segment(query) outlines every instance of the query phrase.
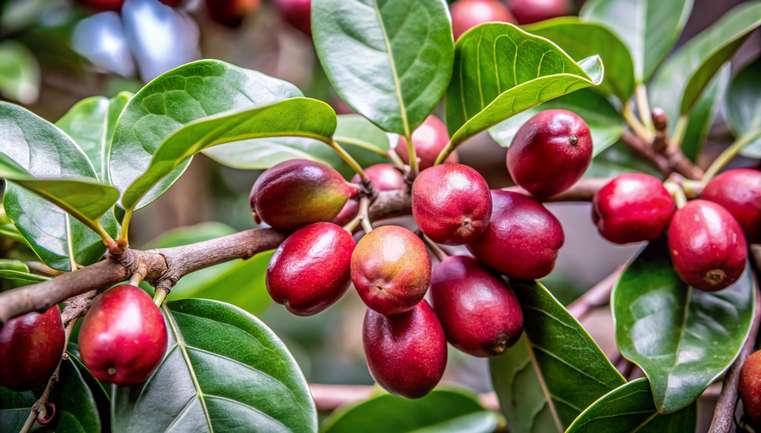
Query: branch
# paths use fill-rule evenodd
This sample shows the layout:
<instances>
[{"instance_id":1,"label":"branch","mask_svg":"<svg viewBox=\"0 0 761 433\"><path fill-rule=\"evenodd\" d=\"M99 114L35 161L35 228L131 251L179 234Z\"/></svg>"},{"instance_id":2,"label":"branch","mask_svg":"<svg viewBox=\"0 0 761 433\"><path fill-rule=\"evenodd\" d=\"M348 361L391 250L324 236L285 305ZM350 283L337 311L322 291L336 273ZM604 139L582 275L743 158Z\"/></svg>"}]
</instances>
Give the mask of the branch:
<instances>
[{"instance_id":1,"label":"branch","mask_svg":"<svg viewBox=\"0 0 761 433\"><path fill-rule=\"evenodd\" d=\"M598 283L569 305L568 308L569 313L574 316L577 320L581 321L594 309L600 307L609 303L612 289L628 265L623 265L611 274Z\"/></svg>"},{"instance_id":2,"label":"branch","mask_svg":"<svg viewBox=\"0 0 761 433\"><path fill-rule=\"evenodd\" d=\"M703 170L691 162L683 153L679 148L674 148L670 146L663 146L662 140L666 140L663 135L664 131L658 131L660 135L656 135L652 143L630 131L625 131L621 138L621 140L646 159L663 175L667 176L674 172L676 172L689 179L698 180L702 178L703 174ZM664 152L660 154L654 146L665 147Z\"/></svg>"}]
</instances>

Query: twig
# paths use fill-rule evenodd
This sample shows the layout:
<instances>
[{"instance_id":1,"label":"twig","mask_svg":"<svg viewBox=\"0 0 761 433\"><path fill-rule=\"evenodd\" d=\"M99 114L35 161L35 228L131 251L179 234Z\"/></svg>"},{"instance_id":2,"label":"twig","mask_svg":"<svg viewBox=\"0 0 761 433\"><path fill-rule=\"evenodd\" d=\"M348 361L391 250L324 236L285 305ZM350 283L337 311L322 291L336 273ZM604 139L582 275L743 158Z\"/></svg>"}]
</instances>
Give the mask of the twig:
<instances>
[{"instance_id":1,"label":"twig","mask_svg":"<svg viewBox=\"0 0 761 433\"><path fill-rule=\"evenodd\" d=\"M367 399L378 389L374 387L366 385L334 385L310 384L309 387L317 408L318 412L331 412L343 406L353 404ZM492 392L478 395L479 401L486 409L497 411L499 410L499 404L495 393Z\"/></svg>"},{"instance_id":2,"label":"twig","mask_svg":"<svg viewBox=\"0 0 761 433\"><path fill-rule=\"evenodd\" d=\"M581 321L593 310L609 303L612 290L621 275L626 268L626 265L624 265L598 283L569 305L568 310L577 320Z\"/></svg>"}]
</instances>

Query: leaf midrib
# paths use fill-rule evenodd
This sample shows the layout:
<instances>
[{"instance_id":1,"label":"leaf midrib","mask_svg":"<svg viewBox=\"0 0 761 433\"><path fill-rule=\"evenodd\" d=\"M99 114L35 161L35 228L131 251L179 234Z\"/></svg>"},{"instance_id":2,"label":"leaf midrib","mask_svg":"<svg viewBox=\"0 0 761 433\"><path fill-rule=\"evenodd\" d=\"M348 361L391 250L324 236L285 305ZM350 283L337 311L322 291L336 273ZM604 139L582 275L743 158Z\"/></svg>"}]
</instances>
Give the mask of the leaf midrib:
<instances>
[{"instance_id":1,"label":"leaf midrib","mask_svg":"<svg viewBox=\"0 0 761 433\"><path fill-rule=\"evenodd\" d=\"M532 344L529 338L525 338L525 342L528 355L536 376L539 385L547 403L548 408L550 411L553 422L558 433L563 433L564 429L556 409L550 392L544 379L544 377L533 350Z\"/></svg>"}]
</instances>

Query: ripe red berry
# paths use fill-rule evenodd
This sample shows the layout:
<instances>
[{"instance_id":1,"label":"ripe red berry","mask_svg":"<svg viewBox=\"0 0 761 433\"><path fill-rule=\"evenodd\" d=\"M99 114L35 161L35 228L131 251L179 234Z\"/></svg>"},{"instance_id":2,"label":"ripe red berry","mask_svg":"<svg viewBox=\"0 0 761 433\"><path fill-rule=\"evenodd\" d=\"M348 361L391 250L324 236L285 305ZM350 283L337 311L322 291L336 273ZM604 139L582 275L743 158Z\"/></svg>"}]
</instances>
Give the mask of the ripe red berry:
<instances>
[{"instance_id":1,"label":"ripe red berry","mask_svg":"<svg viewBox=\"0 0 761 433\"><path fill-rule=\"evenodd\" d=\"M504 280L481 267L474 258L467 256L450 256L434 267L431 285L431 300L435 311L442 324L448 341L459 349L474 356L483 357L497 355L515 343L520 336L523 329L523 315L517 298Z\"/></svg>"},{"instance_id":2,"label":"ripe red berry","mask_svg":"<svg viewBox=\"0 0 761 433\"><path fill-rule=\"evenodd\" d=\"M27 390L36 388L46 383L58 364L64 349L65 338L59 306L55 305L43 313L31 312L10 320L0 328L0 385L16 390Z\"/></svg>"},{"instance_id":3,"label":"ripe red berry","mask_svg":"<svg viewBox=\"0 0 761 433\"><path fill-rule=\"evenodd\" d=\"M431 115L412 133L412 139L416 152L416 156L419 160L419 168L422 170L432 166L441 150L449 143L449 137L446 125L437 116ZM405 163L409 163L407 144L406 139L400 136L395 151ZM458 156L453 151L444 162L451 163L458 162Z\"/></svg>"},{"instance_id":4,"label":"ripe red berry","mask_svg":"<svg viewBox=\"0 0 761 433\"><path fill-rule=\"evenodd\" d=\"M736 219L743 229L748 241L752 243L761 241L761 171L754 169L731 169L717 176L708 183L702 193L701 198L720 204Z\"/></svg>"},{"instance_id":5,"label":"ripe red berry","mask_svg":"<svg viewBox=\"0 0 761 433\"><path fill-rule=\"evenodd\" d=\"M457 39L468 30L478 25L489 22L500 22L517 23L515 19L506 6L500 0L459 0L451 5L451 13L454 38Z\"/></svg>"},{"instance_id":6,"label":"ripe red berry","mask_svg":"<svg viewBox=\"0 0 761 433\"><path fill-rule=\"evenodd\" d=\"M360 296L369 308L386 315L402 313L410 310L423 299L430 281L431 263L425 245L416 235L407 229L399 226L382 226L365 235L358 243L351 258L351 278Z\"/></svg>"},{"instance_id":7,"label":"ripe red berry","mask_svg":"<svg viewBox=\"0 0 761 433\"><path fill-rule=\"evenodd\" d=\"M385 316L372 310L368 309L365 316L363 330L363 340L367 363L372 375L379 384L388 391L410 398L419 398L430 392L440 380L445 369L447 359L446 340L442 327L433 311L426 301L422 301L409 312L392 316Z\"/></svg>"},{"instance_id":8,"label":"ripe red berry","mask_svg":"<svg viewBox=\"0 0 761 433\"><path fill-rule=\"evenodd\" d=\"M666 230L676 209L674 200L658 178L643 173L630 173L617 176L600 189L593 198L592 218L601 235L611 242L622 244L656 239Z\"/></svg>"},{"instance_id":9,"label":"ripe red berry","mask_svg":"<svg viewBox=\"0 0 761 433\"><path fill-rule=\"evenodd\" d=\"M495 270L510 277L522 279L537 279L545 276L552 271L557 256L557 252L564 242L563 228L557 218L538 202L531 198L516 192L497 190L492 190L492 212L489 225L482 235L467 246L478 260Z\"/></svg>"},{"instance_id":10,"label":"ripe red berry","mask_svg":"<svg viewBox=\"0 0 761 433\"><path fill-rule=\"evenodd\" d=\"M124 3L124 0L78 0L81 4L91 9L98 11L119 11Z\"/></svg>"},{"instance_id":11,"label":"ripe red berry","mask_svg":"<svg viewBox=\"0 0 761 433\"><path fill-rule=\"evenodd\" d=\"M295 28L307 35L311 35L311 0L276 0L275 3L283 19Z\"/></svg>"},{"instance_id":12,"label":"ripe red berry","mask_svg":"<svg viewBox=\"0 0 761 433\"><path fill-rule=\"evenodd\" d=\"M761 426L761 351L756 351L749 356L744 363L740 373L739 388L739 393L743 403L744 414L750 419L754 426Z\"/></svg>"},{"instance_id":13,"label":"ripe red berry","mask_svg":"<svg viewBox=\"0 0 761 433\"><path fill-rule=\"evenodd\" d=\"M668 243L673 265L682 280L694 287L707 291L717 291L730 285L740 277L746 265L747 253L746 241L739 224L727 211L718 204L704 200L693 200L674 213L668 232Z\"/></svg>"},{"instance_id":14,"label":"ripe red berry","mask_svg":"<svg viewBox=\"0 0 761 433\"><path fill-rule=\"evenodd\" d=\"M591 162L593 147L589 128L582 118L570 111L559 109L541 111L522 125L515 135L507 152L507 167L513 180L533 195L541 198L553 196L568 189L579 180Z\"/></svg>"},{"instance_id":15,"label":"ripe red berry","mask_svg":"<svg viewBox=\"0 0 761 433\"><path fill-rule=\"evenodd\" d=\"M368 167L364 169L366 176L370 181L375 191L404 191L408 186L402 173L391 164L387 163L380 163ZM359 206L359 200L356 198L349 199L334 220L334 224L343 225L349 222L357 213ZM360 179L357 174L352 179L353 184L360 185Z\"/></svg>"},{"instance_id":16,"label":"ripe red berry","mask_svg":"<svg viewBox=\"0 0 761 433\"><path fill-rule=\"evenodd\" d=\"M412 213L419 228L435 242L454 245L464 244L474 240L485 230L489 222L492 207L489 186L483 177L473 168L460 164L445 164L432 167L422 171L413 183L412 192Z\"/></svg>"},{"instance_id":17,"label":"ripe red berry","mask_svg":"<svg viewBox=\"0 0 761 433\"><path fill-rule=\"evenodd\" d=\"M290 231L314 222L334 220L348 199L354 194L354 190L335 169L322 163L306 160L289 160L276 165L264 172L253 185L249 198L252 209L257 217L279 231Z\"/></svg>"},{"instance_id":18,"label":"ripe red berry","mask_svg":"<svg viewBox=\"0 0 761 433\"><path fill-rule=\"evenodd\" d=\"M83 320L79 335L79 346L82 360L95 378L103 382L121 385L130 385L144 382L163 357L167 343L167 332L162 314L152 301L151 297L139 288L129 285L119 285L108 290L97 298Z\"/></svg>"},{"instance_id":19,"label":"ripe red berry","mask_svg":"<svg viewBox=\"0 0 761 433\"><path fill-rule=\"evenodd\" d=\"M240 26L243 20L247 15L252 13L260 7L261 0L206 0L206 7L212 19L219 23L229 27L235 27Z\"/></svg>"},{"instance_id":20,"label":"ripe red berry","mask_svg":"<svg viewBox=\"0 0 761 433\"><path fill-rule=\"evenodd\" d=\"M332 223L318 222L300 229L288 237L277 249L271 259L266 276L266 286L272 298L277 302L286 306L288 310L297 315L312 315L324 310L340 298L348 288L350 280L350 262L355 243L351 235L341 227Z\"/></svg>"},{"instance_id":21,"label":"ripe red berry","mask_svg":"<svg viewBox=\"0 0 761 433\"><path fill-rule=\"evenodd\" d=\"M570 12L570 7L569 0L509 0L509 6L510 10L520 24L527 24L545 20L566 15Z\"/></svg>"}]
</instances>

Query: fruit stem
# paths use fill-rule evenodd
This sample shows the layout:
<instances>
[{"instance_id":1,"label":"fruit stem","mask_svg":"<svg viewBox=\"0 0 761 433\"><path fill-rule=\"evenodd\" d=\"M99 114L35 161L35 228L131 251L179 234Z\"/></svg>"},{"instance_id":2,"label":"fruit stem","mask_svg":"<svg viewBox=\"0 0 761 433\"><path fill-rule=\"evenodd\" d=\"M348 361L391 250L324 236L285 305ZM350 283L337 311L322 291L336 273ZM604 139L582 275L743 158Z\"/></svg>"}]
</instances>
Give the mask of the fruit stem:
<instances>
[{"instance_id":1,"label":"fruit stem","mask_svg":"<svg viewBox=\"0 0 761 433\"><path fill-rule=\"evenodd\" d=\"M688 123L688 117L685 113L679 117L679 118L674 128L674 131L669 142L669 151L674 152L681 148L682 141L684 137Z\"/></svg>"},{"instance_id":2,"label":"fruit stem","mask_svg":"<svg viewBox=\"0 0 761 433\"><path fill-rule=\"evenodd\" d=\"M102 226L99 221L95 221L91 227L101 238L104 244L110 249L117 244L115 240L111 236Z\"/></svg>"},{"instance_id":3,"label":"fruit stem","mask_svg":"<svg viewBox=\"0 0 761 433\"><path fill-rule=\"evenodd\" d=\"M166 299L169 293L169 289L160 285L158 286L154 295L153 301L156 306L160 308Z\"/></svg>"},{"instance_id":4,"label":"fruit stem","mask_svg":"<svg viewBox=\"0 0 761 433\"><path fill-rule=\"evenodd\" d=\"M652 143L654 136L655 135L651 132L634 116L632 108L632 103L628 102L624 107L622 114L626 122L635 134L648 143Z\"/></svg>"},{"instance_id":5,"label":"fruit stem","mask_svg":"<svg viewBox=\"0 0 761 433\"><path fill-rule=\"evenodd\" d=\"M119 240L125 242L123 243L128 244L129 234L129 228L131 221L133 213L133 209L125 209L124 216L122 220L121 229L120 233Z\"/></svg>"},{"instance_id":6,"label":"fruit stem","mask_svg":"<svg viewBox=\"0 0 761 433\"><path fill-rule=\"evenodd\" d=\"M653 125L651 112L646 87L642 84L638 84L636 87L636 100L638 112L643 125L649 130L652 131L654 126Z\"/></svg>"},{"instance_id":7,"label":"fruit stem","mask_svg":"<svg viewBox=\"0 0 761 433\"><path fill-rule=\"evenodd\" d=\"M360 219L363 230L366 234L370 233L373 229L371 222L369 218L369 209L370 199L364 195L360 200L359 210L358 215Z\"/></svg>"},{"instance_id":8,"label":"fruit stem","mask_svg":"<svg viewBox=\"0 0 761 433\"><path fill-rule=\"evenodd\" d=\"M412 134L408 133L405 137L407 145L408 158L410 169L411 174L413 178L418 174L419 170L418 162L416 154L416 150L414 146L414 143L412 139Z\"/></svg>"},{"instance_id":9,"label":"fruit stem","mask_svg":"<svg viewBox=\"0 0 761 433\"><path fill-rule=\"evenodd\" d=\"M387 155L390 160L394 166L398 169L402 171L406 170L405 164L401 158L399 156L394 149L392 149L387 152Z\"/></svg>"},{"instance_id":10,"label":"fruit stem","mask_svg":"<svg viewBox=\"0 0 761 433\"><path fill-rule=\"evenodd\" d=\"M145 277L146 269L145 265L141 263L138 266L136 272L133 273L129 280L129 284L133 286L138 287Z\"/></svg>"},{"instance_id":11,"label":"fruit stem","mask_svg":"<svg viewBox=\"0 0 761 433\"><path fill-rule=\"evenodd\" d=\"M707 183L727 165L731 160L735 158L740 151L747 145L755 141L756 139L761 138L761 129L744 134L740 137L731 145L720 154L712 163L706 171L702 179L703 184Z\"/></svg>"},{"instance_id":12,"label":"fruit stem","mask_svg":"<svg viewBox=\"0 0 761 433\"><path fill-rule=\"evenodd\" d=\"M418 231L417 234L424 242L428 248L433 254L439 262L441 262L446 259L449 255L437 244L427 236L420 231Z\"/></svg>"},{"instance_id":13,"label":"fruit stem","mask_svg":"<svg viewBox=\"0 0 761 433\"><path fill-rule=\"evenodd\" d=\"M347 152L334 140L331 140L329 144L347 165L348 165L359 175L360 179L364 180L368 179L364 171L357 161Z\"/></svg>"},{"instance_id":14,"label":"fruit stem","mask_svg":"<svg viewBox=\"0 0 761 433\"><path fill-rule=\"evenodd\" d=\"M663 186L667 189L674 199L677 208L682 208L687 202L687 198L685 192L682 188L682 186L674 182L670 181L666 181Z\"/></svg>"},{"instance_id":15,"label":"fruit stem","mask_svg":"<svg viewBox=\"0 0 761 433\"><path fill-rule=\"evenodd\" d=\"M438 155L434 163L434 165L438 165L442 163L451 153L454 150L455 146L454 146L452 141L450 139L450 141L441 151Z\"/></svg>"}]
</instances>

